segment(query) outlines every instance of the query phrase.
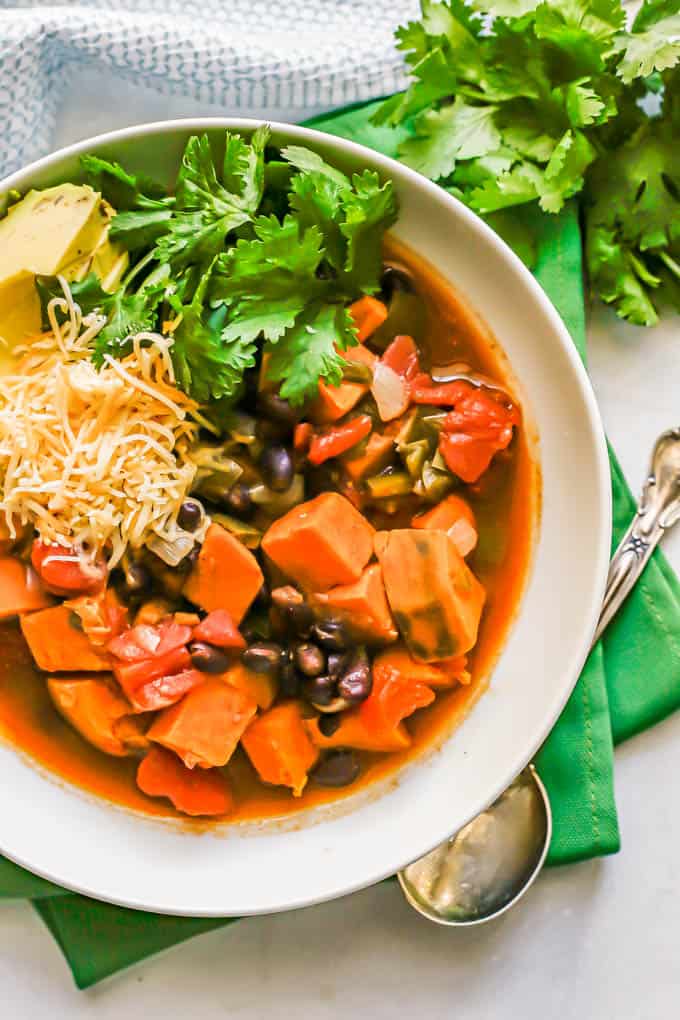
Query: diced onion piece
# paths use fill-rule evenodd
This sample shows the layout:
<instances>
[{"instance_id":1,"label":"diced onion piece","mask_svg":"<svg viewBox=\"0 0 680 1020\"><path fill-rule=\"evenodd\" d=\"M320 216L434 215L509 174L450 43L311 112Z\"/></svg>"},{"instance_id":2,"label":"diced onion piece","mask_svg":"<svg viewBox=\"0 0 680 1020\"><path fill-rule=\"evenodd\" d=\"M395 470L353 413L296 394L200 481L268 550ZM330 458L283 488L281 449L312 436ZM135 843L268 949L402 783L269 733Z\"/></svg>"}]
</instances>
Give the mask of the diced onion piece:
<instances>
[{"instance_id":1,"label":"diced onion piece","mask_svg":"<svg viewBox=\"0 0 680 1020\"><path fill-rule=\"evenodd\" d=\"M180 530L173 539L166 539L159 536L154 536L148 540L147 545L148 549L171 567L177 566L191 551L195 543L194 535Z\"/></svg>"},{"instance_id":2,"label":"diced onion piece","mask_svg":"<svg viewBox=\"0 0 680 1020\"><path fill-rule=\"evenodd\" d=\"M377 362L375 366L371 392L377 405L379 414L382 421L390 421L397 418L405 412L409 403L409 388L407 382L392 369L381 362Z\"/></svg>"},{"instance_id":3,"label":"diced onion piece","mask_svg":"<svg viewBox=\"0 0 680 1020\"><path fill-rule=\"evenodd\" d=\"M448 529L448 535L453 541L458 551L462 557L467 556L475 547L477 543L477 532L470 522L466 519L461 517Z\"/></svg>"}]
</instances>

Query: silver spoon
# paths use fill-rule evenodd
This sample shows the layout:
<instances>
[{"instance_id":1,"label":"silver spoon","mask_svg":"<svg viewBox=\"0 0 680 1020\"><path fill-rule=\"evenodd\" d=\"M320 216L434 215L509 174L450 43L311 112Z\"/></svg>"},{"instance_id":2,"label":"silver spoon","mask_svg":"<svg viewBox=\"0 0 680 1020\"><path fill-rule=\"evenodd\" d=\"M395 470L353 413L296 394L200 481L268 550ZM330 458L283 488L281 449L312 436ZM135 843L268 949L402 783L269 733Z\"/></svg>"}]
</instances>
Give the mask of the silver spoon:
<instances>
[{"instance_id":1,"label":"silver spoon","mask_svg":"<svg viewBox=\"0 0 680 1020\"><path fill-rule=\"evenodd\" d=\"M398 873L401 888L410 906L430 920L443 925L466 926L484 923L510 909L524 894L540 872L548 850L552 829L551 809L547 793L533 765L529 765L493 804L445 842ZM610 562L602 610L590 648L597 642L631 590L664 532L680 519L680 427L664 432L656 441L650 467L635 517Z\"/></svg>"}]
</instances>

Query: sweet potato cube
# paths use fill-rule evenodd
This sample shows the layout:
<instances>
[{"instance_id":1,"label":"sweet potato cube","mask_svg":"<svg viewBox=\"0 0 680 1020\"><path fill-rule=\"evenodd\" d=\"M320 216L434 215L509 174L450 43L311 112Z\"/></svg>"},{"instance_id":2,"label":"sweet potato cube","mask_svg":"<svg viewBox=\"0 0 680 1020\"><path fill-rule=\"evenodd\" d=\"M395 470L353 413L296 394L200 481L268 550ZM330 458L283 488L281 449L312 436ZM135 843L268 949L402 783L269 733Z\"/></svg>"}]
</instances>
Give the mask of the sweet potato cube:
<instances>
[{"instance_id":1,"label":"sweet potato cube","mask_svg":"<svg viewBox=\"0 0 680 1020\"><path fill-rule=\"evenodd\" d=\"M72 612L63 605L60 605L22 616L20 620L22 632L38 667L47 672L96 672L107 671L111 669L110 659L91 644L86 635L71 623Z\"/></svg>"},{"instance_id":2,"label":"sweet potato cube","mask_svg":"<svg viewBox=\"0 0 680 1020\"><path fill-rule=\"evenodd\" d=\"M327 424L335 422L344 416L355 407L370 388L368 383L344 381L337 386L331 386L320 380L318 390L318 395L312 404L309 413L310 420L318 424ZM347 361L365 364L371 368L377 360L376 355L365 347L357 346L344 352L344 357Z\"/></svg>"},{"instance_id":3,"label":"sweet potato cube","mask_svg":"<svg viewBox=\"0 0 680 1020\"><path fill-rule=\"evenodd\" d=\"M431 509L414 517L411 522L412 528L431 530L441 530L448 533L462 556L467 556L475 547L477 543L477 533L474 513L465 499L452 493Z\"/></svg>"},{"instance_id":4,"label":"sweet potato cube","mask_svg":"<svg viewBox=\"0 0 680 1020\"><path fill-rule=\"evenodd\" d=\"M423 661L436 661L465 653L475 645L486 592L464 561L447 532L431 530L396 529L376 534L376 553L381 564L388 600L401 635L414 658Z\"/></svg>"},{"instance_id":5,"label":"sweet potato cube","mask_svg":"<svg viewBox=\"0 0 680 1020\"><path fill-rule=\"evenodd\" d=\"M368 438L364 447L360 447L357 451L348 451L341 459L344 468L348 475L355 483L360 481L368 475L377 474L389 463L394 447L394 441L392 437L373 432Z\"/></svg>"},{"instance_id":6,"label":"sweet potato cube","mask_svg":"<svg viewBox=\"0 0 680 1020\"><path fill-rule=\"evenodd\" d=\"M327 609L331 615L344 620L356 638L369 642L383 643L396 640L398 634L386 597L380 564L372 564L365 568L359 580L347 585L336 586L326 593L315 593L311 598L311 603L322 610Z\"/></svg>"},{"instance_id":7,"label":"sweet potato cube","mask_svg":"<svg viewBox=\"0 0 680 1020\"><path fill-rule=\"evenodd\" d=\"M243 735L242 744L250 760L264 782L291 787L295 796L299 796L306 785L308 772L317 759L318 753L307 733L300 705L292 700L272 708L254 720Z\"/></svg>"},{"instance_id":8,"label":"sweet potato cube","mask_svg":"<svg viewBox=\"0 0 680 1020\"><path fill-rule=\"evenodd\" d=\"M377 729L366 724L363 716L357 710L343 713L339 728L329 737L323 735L319 729L318 719L306 720L305 725L313 743L318 749L349 748L380 753L387 753L407 749L411 743L411 738L404 724L400 723L392 729Z\"/></svg>"},{"instance_id":9,"label":"sweet potato cube","mask_svg":"<svg viewBox=\"0 0 680 1020\"><path fill-rule=\"evenodd\" d=\"M375 657L373 665L374 671L394 670L410 682L424 684L434 690L447 689L456 685L456 669L452 668L454 661L462 675L467 661L464 656L460 656L455 659L446 660L446 669L442 668L439 663L431 662L420 662L414 659L408 650L403 644L399 643L385 650Z\"/></svg>"},{"instance_id":10,"label":"sweet potato cube","mask_svg":"<svg viewBox=\"0 0 680 1020\"><path fill-rule=\"evenodd\" d=\"M257 673L249 669L241 663L237 663L221 675L220 679L250 696L260 709L268 709L274 702L277 692L277 682L272 676L262 673Z\"/></svg>"},{"instance_id":11,"label":"sweet potato cube","mask_svg":"<svg viewBox=\"0 0 680 1020\"><path fill-rule=\"evenodd\" d=\"M357 337L360 342L364 342L384 323L388 315L388 309L384 303L371 296L364 296L356 301L348 308L357 330Z\"/></svg>"},{"instance_id":12,"label":"sweet potato cube","mask_svg":"<svg viewBox=\"0 0 680 1020\"><path fill-rule=\"evenodd\" d=\"M160 713L147 732L148 739L162 745L175 752L189 769L197 765L203 768L223 766L228 762L245 730L257 711L256 702L247 694L215 677L208 679L185 695L181 701Z\"/></svg>"},{"instance_id":13,"label":"sweet potato cube","mask_svg":"<svg viewBox=\"0 0 680 1020\"><path fill-rule=\"evenodd\" d=\"M152 747L139 765L136 778L138 787L149 796L167 797L178 811L191 816L215 816L227 814L233 810L234 805L229 785L224 775L217 771L190 770L171 752L159 747Z\"/></svg>"},{"instance_id":14,"label":"sweet potato cube","mask_svg":"<svg viewBox=\"0 0 680 1020\"><path fill-rule=\"evenodd\" d=\"M115 730L116 723L131 712L130 705L122 695L116 691L111 678L102 676L78 675L49 677L47 686L51 699L62 716L91 744L107 754L118 756L124 756L131 753Z\"/></svg>"},{"instance_id":15,"label":"sweet potato cube","mask_svg":"<svg viewBox=\"0 0 680 1020\"><path fill-rule=\"evenodd\" d=\"M227 611L238 625L263 584L263 576L256 559L250 551L220 525L213 523L208 530L196 563L184 586L184 595L192 602L207 611L222 609Z\"/></svg>"},{"instance_id":16,"label":"sweet potato cube","mask_svg":"<svg viewBox=\"0 0 680 1020\"><path fill-rule=\"evenodd\" d=\"M328 492L297 506L271 525L262 540L262 548L279 569L308 591L323 592L336 585L357 581L372 554L374 529L348 499L336 493Z\"/></svg>"},{"instance_id":17,"label":"sweet potato cube","mask_svg":"<svg viewBox=\"0 0 680 1020\"><path fill-rule=\"evenodd\" d=\"M51 605L53 601L45 591L36 573L33 568L16 557L3 555L0 559L0 621L31 611L45 608Z\"/></svg>"}]
</instances>

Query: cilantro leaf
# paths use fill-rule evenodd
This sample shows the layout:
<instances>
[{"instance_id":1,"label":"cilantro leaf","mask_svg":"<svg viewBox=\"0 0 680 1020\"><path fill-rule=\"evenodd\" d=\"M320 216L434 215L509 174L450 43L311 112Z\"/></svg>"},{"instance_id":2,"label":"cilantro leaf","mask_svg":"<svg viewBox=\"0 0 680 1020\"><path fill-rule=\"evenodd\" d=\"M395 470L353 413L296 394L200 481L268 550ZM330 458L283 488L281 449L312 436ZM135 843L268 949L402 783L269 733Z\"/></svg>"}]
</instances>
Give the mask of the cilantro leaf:
<instances>
[{"instance_id":1,"label":"cilantro leaf","mask_svg":"<svg viewBox=\"0 0 680 1020\"><path fill-rule=\"evenodd\" d=\"M156 311L162 299L165 288L164 283L139 290L136 294L126 294L123 288L108 297L101 307L108 317L107 323L94 339L92 358L95 367L101 368L104 363L105 354L117 359L125 357L132 349L131 337L138 333L152 330L156 323Z\"/></svg>"},{"instance_id":2,"label":"cilantro leaf","mask_svg":"<svg viewBox=\"0 0 680 1020\"><path fill-rule=\"evenodd\" d=\"M299 147L287 147L282 154L301 171L291 182L291 209L303 227L316 227L322 236L326 260L332 270L334 299L355 297L360 292L371 293L377 289L382 265L382 234L396 221L397 209L392 182L381 184L377 173L368 171L348 177L327 164L315 153Z\"/></svg>"},{"instance_id":3,"label":"cilantro leaf","mask_svg":"<svg viewBox=\"0 0 680 1020\"><path fill-rule=\"evenodd\" d=\"M634 324L649 326L654 325L658 320L657 312L645 289L644 282L650 283L646 270L639 272L644 263L636 259L630 248L619 241L614 231L596 224L589 224L586 233L586 257L591 284L603 301L614 305L618 314Z\"/></svg>"},{"instance_id":4,"label":"cilantro leaf","mask_svg":"<svg viewBox=\"0 0 680 1020\"><path fill-rule=\"evenodd\" d=\"M417 118L415 137L404 142L400 150L400 155L409 166L434 179L446 177L452 173L458 159L464 160L486 155L496 150L502 141L495 123L496 106L471 106L458 96L453 104L438 110L429 111Z\"/></svg>"},{"instance_id":5,"label":"cilantro leaf","mask_svg":"<svg viewBox=\"0 0 680 1020\"><path fill-rule=\"evenodd\" d=\"M470 206L481 214L488 214L503 209L537 200L542 176L540 169L531 163L522 163L495 179L489 177L482 186L473 190L468 199Z\"/></svg>"},{"instance_id":6,"label":"cilantro leaf","mask_svg":"<svg viewBox=\"0 0 680 1020\"><path fill-rule=\"evenodd\" d=\"M83 317L96 310L103 308L112 295L103 290L99 278L93 273L89 273L82 281L72 281L69 286L73 298L80 308ZM48 329L50 324L47 315L47 307L50 301L55 298L64 299L64 292L57 277L37 276L36 281L36 289L40 300L42 325L43 329ZM68 314L56 309L56 320L61 323L67 320Z\"/></svg>"},{"instance_id":7,"label":"cilantro leaf","mask_svg":"<svg viewBox=\"0 0 680 1020\"><path fill-rule=\"evenodd\" d=\"M592 168L587 179L585 216L586 222L586 258L591 285L603 300L614 305L619 315L637 324L653 325L658 317L656 306L664 300L676 301L678 291L675 270L680 252L680 155L678 151L676 130L671 120L662 117L641 126L628 142Z\"/></svg>"},{"instance_id":8,"label":"cilantro leaf","mask_svg":"<svg viewBox=\"0 0 680 1020\"><path fill-rule=\"evenodd\" d=\"M301 228L315 227L322 233L326 259L335 270L340 271L344 267L346 243L340 227L342 195L347 193L349 181L341 186L317 169L304 173L299 173L292 179L290 200L291 208Z\"/></svg>"},{"instance_id":9,"label":"cilantro leaf","mask_svg":"<svg viewBox=\"0 0 680 1020\"><path fill-rule=\"evenodd\" d=\"M205 265L224 249L228 234L253 220L264 192L264 151L269 135L268 128L259 128L249 143L227 132L223 165L223 181L219 180L208 135L192 136L187 143L177 181L175 213L167 224L168 230L156 241L159 261L170 263L177 272L192 264Z\"/></svg>"},{"instance_id":10,"label":"cilantro leaf","mask_svg":"<svg viewBox=\"0 0 680 1020\"><path fill-rule=\"evenodd\" d=\"M644 4L633 25L631 33L620 37L620 44L622 55L616 72L627 85L639 77L647 77L652 74L676 66L680 60L680 2L676 0L657 1Z\"/></svg>"},{"instance_id":11,"label":"cilantro leaf","mask_svg":"<svg viewBox=\"0 0 680 1020\"><path fill-rule=\"evenodd\" d=\"M96 189L100 191L116 210L109 231L109 240L121 244L127 251L135 251L147 247L168 230L175 199L167 194L161 185L144 175L130 173L117 163L92 155L82 155L80 161L88 178Z\"/></svg>"},{"instance_id":12,"label":"cilantro leaf","mask_svg":"<svg viewBox=\"0 0 680 1020\"><path fill-rule=\"evenodd\" d=\"M120 243L127 251L136 251L150 246L168 230L173 213L171 208L151 208L143 210L131 210L117 213L112 220L109 232L110 241Z\"/></svg>"},{"instance_id":13,"label":"cilantro leaf","mask_svg":"<svg viewBox=\"0 0 680 1020\"><path fill-rule=\"evenodd\" d=\"M268 378L281 383L280 395L297 406L316 394L320 378L332 385L338 385L342 379L343 360L339 352L357 343L355 329L347 309L340 305L331 305L314 302L277 343L268 345L266 349L270 356L267 372Z\"/></svg>"},{"instance_id":14,"label":"cilantro leaf","mask_svg":"<svg viewBox=\"0 0 680 1020\"><path fill-rule=\"evenodd\" d=\"M94 155L86 154L80 157L81 166L92 183L117 210L128 210L143 207L166 206L169 202L166 189L156 181L143 174L132 174L117 163Z\"/></svg>"},{"instance_id":15,"label":"cilantro leaf","mask_svg":"<svg viewBox=\"0 0 680 1020\"><path fill-rule=\"evenodd\" d=\"M350 186L349 178L342 172L324 161L320 155L304 147L296 146L287 146L282 151L282 156L297 169L303 173L316 173L321 175L334 183L341 189L346 189Z\"/></svg>"},{"instance_id":16,"label":"cilantro leaf","mask_svg":"<svg viewBox=\"0 0 680 1020\"><path fill-rule=\"evenodd\" d=\"M256 344L254 339L240 336L226 341L222 335L224 311L219 309L209 315L204 308L213 267L212 263L202 277L190 303L185 305L175 298L170 299L175 311L182 316L182 320L174 332L171 353L178 385L196 400L203 403L233 395L239 388L244 372L255 364Z\"/></svg>"},{"instance_id":17,"label":"cilantro leaf","mask_svg":"<svg viewBox=\"0 0 680 1020\"><path fill-rule=\"evenodd\" d=\"M344 197L344 220L340 225L340 230L347 242L345 263L340 285L349 298L360 291L371 293L377 290L382 269L382 242L384 233L397 219L397 205L391 181L381 184L377 173L367 170L352 177L352 191Z\"/></svg>"},{"instance_id":18,"label":"cilantro leaf","mask_svg":"<svg viewBox=\"0 0 680 1020\"><path fill-rule=\"evenodd\" d=\"M564 134L555 148L542 177L538 179L537 188L541 208L548 212L559 212L566 200L581 190L584 182L584 173L595 157L595 150L582 131L569 130Z\"/></svg>"},{"instance_id":19,"label":"cilantro leaf","mask_svg":"<svg viewBox=\"0 0 680 1020\"><path fill-rule=\"evenodd\" d=\"M299 221L290 215L281 223L273 216L257 218L254 223L255 240L241 240L218 260L210 291L211 300L224 302L229 309L222 337L230 341L241 339L252 341L262 334L266 340L275 341L288 329L310 301L316 299L324 289L324 283L315 275L323 256L322 235L316 225L302 229Z\"/></svg>"}]
</instances>

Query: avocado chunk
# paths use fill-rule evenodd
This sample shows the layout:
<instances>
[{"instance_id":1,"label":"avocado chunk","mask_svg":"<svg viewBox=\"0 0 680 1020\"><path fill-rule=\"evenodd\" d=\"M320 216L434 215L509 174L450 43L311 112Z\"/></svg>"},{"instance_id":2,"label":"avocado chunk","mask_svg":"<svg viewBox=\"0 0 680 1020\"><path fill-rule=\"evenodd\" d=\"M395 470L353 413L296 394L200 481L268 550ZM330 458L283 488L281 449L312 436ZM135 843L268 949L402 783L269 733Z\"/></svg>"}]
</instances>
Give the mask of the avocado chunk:
<instances>
[{"instance_id":1,"label":"avocado chunk","mask_svg":"<svg viewBox=\"0 0 680 1020\"><path fill-rule=\"evenodd\" d=\"M31 191L10 209L6 217L0 221L0 372L10 371L12 346L41 330L40 306L34 282L36 275L62 275L68 280L79 280L92 271L101 278L105 289L112 290L116 288L128 265L128 253L108 240L109 226L115 211L90 186L67 183L40 191Z\"/></svg>"},{"instance_id":2,"label":"avocado chunk","mask_svg":"<svg viewBox=\"0 0 680 1020\"><path fill-rule=\"evenodd\" d=\"M0 375L11 371L13 347L31 335L39 332L41 325L41 314L39 298L35 286L35 278L33 273L23 269L0 281Z\"/></svg>"},{"instance_id":3,"label":"avocado chunk","mask_svg":"<svg viewBox=\"0 0 680 1020\"><path fill-rule=\"evenodd\" d=\"M17 271L24 268L38 275L55 275L65 266L91 253L100 241L103 226L108 219L108 214L101 201L100 195L88 186L67 183L39 191L31 191L19 202L11 207L7 215L0 223L0 282Z\"/></svg>"}]
</instances>

